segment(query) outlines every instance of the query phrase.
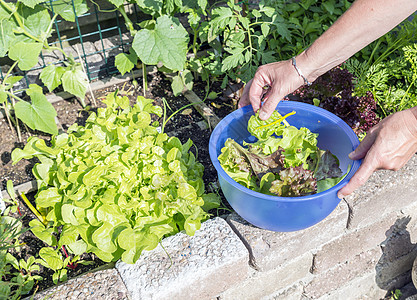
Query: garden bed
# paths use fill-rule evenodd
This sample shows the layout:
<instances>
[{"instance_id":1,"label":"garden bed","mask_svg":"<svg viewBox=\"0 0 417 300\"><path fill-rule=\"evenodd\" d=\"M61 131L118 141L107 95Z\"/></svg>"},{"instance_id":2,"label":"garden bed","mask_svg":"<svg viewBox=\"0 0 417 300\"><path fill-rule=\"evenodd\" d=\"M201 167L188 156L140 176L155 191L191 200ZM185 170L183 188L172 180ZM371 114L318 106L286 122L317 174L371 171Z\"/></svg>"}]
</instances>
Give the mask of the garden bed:
<instances>
[{"instance_id":1,"label":"garden bed","mask_svg":"<svg viewBox=\"0 0 417 300\"><path fill-rule=\"evenodd\" d=\"M189 100L184 95L173 97L170 85L170 81L161 73L148 74L148 89L145 96L140 85L134 85L130 80L93 91L94 101L90 93L86 98L87 107L83 108L76 97L52 103L57 112L57 121L61 132L65 132L74 122L83 126L91 111L96 111L98 107L105 106L101 101L105 96L118 90L119 95L127 96L131 105L134 105L138 96L143 96L154 100L154 104L163 108L163 97L167 102L167 116L177 112L166 124L165 131L170 136L176 136L183 144L190 138L196 147L190 150L195 153L199 162L203 164L204 168L203 178L206 190L219 193L224 200L222 193L217 188L217 174L209 159L208 146L211 130L201 114L191 105ZM0 122L0 151L2 168L0 168L1 188L5 196L6 182L11 179L15 187L24 185L29 186L35 185L32 167L39 161L35 158L28 160L23 160L14 165L11 158L11 152L17 148L22 149L26 143L27 138L32 135L36 135L44 139L49 144L50 136L22 127L22 141L20 142L16 132L11 130L5 117ZM14 252L17 258L26 260L31 256L36 257L39 250L47 245L33 235L32 231L26 231L21 237L21 242L24 243L19 252ZM80 264L76 267L70 266L68 270L68 278L72 278L89 271L109 265L91 253L81 255L81 259L93 263L85 266ZM22 217L22 223L25 227L29 227L29 222L36 217L20 196L18 198L20 210L12 215L17 218ZM40 274L44 279L33 287L39 291L53 285L52 278L53 271L41 266L40 271L32 274ZM29 201L35 206L34 197L37 191L33 191L26 194ZM225 209L218 211L213 211L215 215L227 212ZM197 92L203 96L205 91ZM93 105L95 100L97 105ZM157 121L162 122L162 118ZM32 185L27 184L32 181Z\"/></svg>"}]
</instances>

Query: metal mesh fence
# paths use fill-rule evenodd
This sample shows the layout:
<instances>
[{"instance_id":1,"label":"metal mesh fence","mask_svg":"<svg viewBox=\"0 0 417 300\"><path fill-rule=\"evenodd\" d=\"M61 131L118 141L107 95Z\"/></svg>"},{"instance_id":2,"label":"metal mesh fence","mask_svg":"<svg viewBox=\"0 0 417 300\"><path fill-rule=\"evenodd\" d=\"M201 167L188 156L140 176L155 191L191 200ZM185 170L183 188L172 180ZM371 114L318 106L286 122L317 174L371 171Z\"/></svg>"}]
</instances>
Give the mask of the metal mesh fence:
<instances>
[{"instance_id":1,"label":"metal mesh fence","mask_svg":"<svg viewBox=\"0 0 417 300\"><path fill-rule=\"evenodd\" d=\"M54 22L54 33L48 40L48 45L60 47L67 53L72 55L76 61L82 61L88 77L91 81L98 78L108 77L119 72L114 65L114 57L119 53L128 51L132 38L129 34L121 14L105 1L98 0L97 2L88 2L89 9L87 13L75 17L75 22L68 22L58 16ZM38 82L38 76L42 68L46 67L49 63L62 64L64 59L62 54L57 51L50 52L42 51L37 65L29 71L18 71L16 75L24 76L24 80L23 84L27 86L32 83ZM133 22L138 22L141 15L136 6L126 4L126 10L130 15ZM0 78L3 79L6 70L10 67L11 63L7 58L3 58L0 70ZM57 0L49 0L43 4L48 5L52 14L54 13L54 2ZM74 11L75 12L74 0L70 0Z\"/></svg>"}]
</instances>

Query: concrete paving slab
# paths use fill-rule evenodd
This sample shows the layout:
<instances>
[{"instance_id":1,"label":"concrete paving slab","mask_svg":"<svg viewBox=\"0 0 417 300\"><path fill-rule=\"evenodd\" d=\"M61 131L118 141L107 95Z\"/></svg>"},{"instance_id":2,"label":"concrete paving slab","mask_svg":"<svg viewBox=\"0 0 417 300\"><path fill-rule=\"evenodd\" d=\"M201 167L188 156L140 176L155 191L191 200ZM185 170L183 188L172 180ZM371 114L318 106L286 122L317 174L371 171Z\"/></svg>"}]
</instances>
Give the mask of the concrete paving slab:
<instances>
[{"instance_id":1,"label":"concrete paving slab","mask_svg":"<svg viewBox=\"0 0 417 300\"><path fill-rule=\"evenodd\" d=\"M124 300L129 299L127 290L119 275L117 270L114 268L91 273L87 273L59 285L38 293L34 296L34 300L46 299L53 300Z\"/></svg>"},{"instance_id":2,"label":"concrete paving slab","mask_svg":"<svg viewBox=\"0 0 417 300\"><path fill-rule=\"evenodd\" d=\"M239 299L251 300L268 299L274 299L277 294L285 295L289 295L289 291L283 292L285 290L299 282L302 281L304 285L311 281L312 275L309 271L311 267L313 256L310 252L305 254L278 268L264 272L253 270L248 279L236 285L219 295L218 299L222 300Z\"/></svg>"},{"instance_id":3,"label":"concrete paving slab","mask_svg":"<svg viewBox=\"0 0 417 300\"><path fill-rule=\"evenodd\" d=\"M417 187L417 155L414 155L406 165L398 171L381 170L374 173L363 186L350 195L345 198L350 205L352 210L352 215L350 223L350 228L362 228L374 223L382 217L395 211L399 211L416 201Z\"/></svg>"},{"instance_id":4,"label":"concrete paving slab","mask_svg":"<svg viewBox=\"0 0 417 300\"><path fill-rule=\"evenodd\" d=\"M345 202L342 201L334 211L323 221L309 228L303 230L292 232L274 232L258 228L250 224L235 213L231 214L227 219L228 221L242 237L246 242L249 249L250 249L252 262L254 262L259 270L266 271L276 268L307 252L314 253L323 245L344 234L349 214L349 210Z\"/></svg>"},{"instance_id":5,"label":"concrete paving slab","mask_svg":"<svg viewBox=\"0 0 417 300\"><path fill-rule=\"evenodd\" d=\"M248 256L248 251L241 241L234 233L224 219L217 217L203 223L201 229L193 236L189 236L182 232L163 240L161 245L151 251L144 252L134 266L119 261L116 266L130 294L131 298L136 300L145 299L211 299L234 284L245 279L249 273Z\"/></svg>"}]
</instances>

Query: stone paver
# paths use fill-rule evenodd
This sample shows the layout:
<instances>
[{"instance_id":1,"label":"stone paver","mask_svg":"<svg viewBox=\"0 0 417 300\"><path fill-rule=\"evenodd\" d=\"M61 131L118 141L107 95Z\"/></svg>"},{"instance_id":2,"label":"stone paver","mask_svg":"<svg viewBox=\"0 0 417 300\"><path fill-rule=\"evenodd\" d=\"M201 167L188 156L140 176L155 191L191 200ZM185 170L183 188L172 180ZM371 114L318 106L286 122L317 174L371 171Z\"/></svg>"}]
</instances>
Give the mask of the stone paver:
<instances>
[{"instance_id":1,"label":"stone paver","mask_svg":"<svg viewBox=\"0 0 417 300\"><path fill-rule=\"evenodd\" d=\"M277 268L265 272L261 272L253 270L248 279L238 284L219 295L220 300L241 299L249 300L272 299L281 291L283 291L296 284L297 282L302 281L304 285L311 281L313 276L309 271L311 267L313 256L311 253L305 253L304 255L297 257L290 262Z\"/></svg>"},{"instance_id":2,"label":"stone paver","mask_svg":"<svg viewBox=\"0 0 417 300\"><path fill-rule=\"evenodd\" d=\"M245 279L248 275L249 270L248 259L248 251L223 218L216 217L203 223L201 229L191 237L182 232L161 241L165 249L160 245L152 251L144 251L134 266L119 261L116 266L130 294L131 298L136 300L145 299L211 299L231 286Z\"/></svg>"},{"instance_id":3,"label":"stone paver","mask_svg":"<svg viewBox=\"0 0 417 300\"><path fill-rule=\"evenodd\" d=\"M414 155L406 165L398 171L381 170L374 173L362 187L346 198L347 202L350 203L353 212L350 225L351 228L358 228L365 227L376 222L382 217L395 211L399 211L412 203L416 200L417 186L417 155Z\"/></svg>"},{"instance_id":4,"label":"stone paver","mask_svg":"<svg viewBox=\"0 0 417 300\"><path fill-rule=\"evenodd\" d=\"M383 299L387 291L381 289L374 283L375 274L375 270L372 270L367 273L357 277L350 281L346 282L342 285L339 286L337 290L327 293L319 298L314 299L321 300L364 300L379 299ZM311 299L310 297L305 299Z\"/></svg>"},{"instance_id":5,"label":"stone paver","mask_svg":"<svg viewBox=\"0 0 417 300\"><path fill-rule=\"evenodd\" d=\"M38 293L34 296L34 300L42 299L57 300L122 300L129 299L127 290L116 269L113 268L92 273L87 273L66 282L60 285Z\"/></svg>"},{"instance_id":6,"label":"stone paver","mask_svg":"<svg viewBox=\"0 0 417 300\"><path fill-rule=\"evenodd\" d=\"M352 229L343 236L328 243L321 248L317 253L315 259L314 273L318 274L325 272L336 265L347 262L354 256L379 246L386 238L387 233L395 222L398 214L394 213L380 220L379 221L364 228L359 229ZM376 264L378 257L375 262Z\"/></svg>"},{"instance_id":7,"label":"stone paver","mask_svg":"<svg viewBox=\"0 0 417 300\"><path fill-rule=\"evenodd\" d=\"M360 254L353 257L347 262L339 264L328 270L325 273L315 274L311 283L306 286L304 291L306 296L310 297L312 299L316 299L327 293L330 293L337 290L347 283L353 281L357 278L362 276L370 272L375 269L376 259L374 258L379 256L381 252L378 246L376 248ZM374 279L371 283L376 286ZM350 299L349 297L344 299Z\"/></svg>"},{"instance_id":8,"label":"stone paver","mask_svg":"<svg viewBox=\"0 0 417 300\"><path fill-rule=\"evenodd\" d=\"M227 220L232 224L247 243L252 253L255 262L258 269L262 271L266 271L274 269L299 256L301 256L308 252L313 253L324 244L327 243L340 236L345 232L349 212L346 204L342 200L337 208L325 219L319 223L309 228L303 230L292 232L274 232L258 228L248 223L235 213L230 215Z\"/></svg>"}]
</instances>

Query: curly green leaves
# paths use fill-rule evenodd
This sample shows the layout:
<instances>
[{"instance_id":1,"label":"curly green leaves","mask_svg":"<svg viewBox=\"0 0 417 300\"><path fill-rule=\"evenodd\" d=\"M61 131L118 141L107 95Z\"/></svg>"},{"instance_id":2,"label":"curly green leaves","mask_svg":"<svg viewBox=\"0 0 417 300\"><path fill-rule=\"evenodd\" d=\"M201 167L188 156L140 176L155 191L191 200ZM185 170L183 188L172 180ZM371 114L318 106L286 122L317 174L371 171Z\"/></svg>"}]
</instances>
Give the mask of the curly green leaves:
<instances>
[{"instance_id":1,"label":"curly green leaves","mask_svg":"<svg viewBox=\"0 0 417 300\"><path fill-rule=\"evenodd\" d=\"M296 112L290 113L284 116L275 111L271 118L265 121L259 119L257 115L252 116L248 122L248 131L260 140L253 143L244 143L247 149L229 138L226 142L218 158L221 165L228 175L237 182L248 188L262 193L287 197L301 196L323 191L340 182L342 173L337 158L328 151L324 151L317 148L317 135L303 127L299 129L290 125L284 119Z\"/></svg>"},{"instance_id":2,"label":"curly green leaves","mask_svg":"<svg viewBox=\"0 0 417 300\"><path fill-rule=\"evenodd\" d=\"M11 154L15 162L24 158L36 157L42 162L35 166L34 173L40 185L36 200L36 204L43 213L45 218L52 226L46 227L39 222L33 223L35 235L51 245L64 245L77 256L86 251L95 253L103 261L113 261L120 258L126 262L133 263L138 259L142 251L153 249L164 236L173 234L183 229L192 236L208 216L202 208L211 209L219 206L219 201L215 194L205 194L202 177L203 167L189 150L192 144L191 140L183 144L175 137L168 138L166 134L158 133L150 115L152 113L161 114L161 108L152 105L152 100L139 97L135 106L131 108L127 98L113 93L106 97L107 108L100 108L88 118L85 126L74 125L68 129L68 133L54 137L51 142L51 146L46 146L44 141L35 137L31 138L23 150L17 149ZM57 240L51 239L51 232L57 232L61 225L63 229Z\"/></svg>"}]
</instances>

